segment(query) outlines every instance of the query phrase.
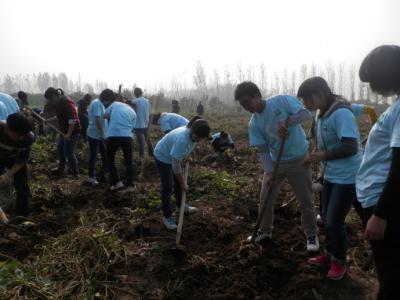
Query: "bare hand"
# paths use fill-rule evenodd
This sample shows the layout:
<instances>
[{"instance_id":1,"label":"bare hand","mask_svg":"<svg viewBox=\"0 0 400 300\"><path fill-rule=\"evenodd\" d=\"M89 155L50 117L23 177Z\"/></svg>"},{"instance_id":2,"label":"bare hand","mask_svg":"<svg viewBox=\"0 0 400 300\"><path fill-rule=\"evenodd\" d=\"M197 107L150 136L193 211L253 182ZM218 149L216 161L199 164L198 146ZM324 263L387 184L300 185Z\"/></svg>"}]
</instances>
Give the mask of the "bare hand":
<instances>
[{"instance_id":1,"label":"bare hand","mask_svg":"<svg viewBox=\"0 0 400 300\"><path fill-rule=\"evenodd\" d=\"M289 137L290 133L287 126L287 122L285 121L281 122L280 122L278 126L278 130L279 136L282 138L280 139L285 139Z\"/></svg>"},{"instance_id":2,"label":"bare hand","mask_svg":"<svg viewBox=\"0 0 400 300\"><path fill-rule=\"evenodd\" d=\"M63 135L64 139L65 140L69 140L70 139L70 135L65 134Z\"/></svg>"},{"instance_id":3,"label":"bare hand","mask_svg":"<svg viewBox=\"0 0 400 300\"><path fill-rule=\"evenodd\" d=\"M372 215L368 221L365 231L364 236L365 239L370 241L379 240L383 239L386 228L387 222L383 219L374 215Z\"/></svg>"},{"instance_id":4,"label":"bare hand","mask_svg":"<svg viewBox=\"0 0 400 300\"><path fill-rule=\"evenodd\" d=\"M310 155L303 160L302 164L305 165L312 163L317 163L326 160L326 156L325 152L321 151L313 151Z\"/></svg>"},{"instance_id":5,"label":"bare hand","mask_svg":"<svg viewBox=\"0 0 400 300\"><path fill-rule=\"evenodd\" d=\"M181 186L182 191L187 192L189 190L189 186L185 183L184 182Z\"/></svg>"},{"instance_id":6,"label":"bare hand","mask_svg":"<svg viewBox=\"0 0 400 300\"><path fill-rule=\"evenodd\" d=\"M1 175L0 178L0 187L5 186L7 184L7 180L5 176L3 175Z\"/></svg>"},{"instance_id":7,"label":"bare hand","mask_svg":"<svg viewBox=\"0 0 400 300\"><path fill-rule=\"evenodd\" d=\"M263 179L264 183L268 185L268 186L272 188L275 184L275 183L272 179L272 172L268 173L264 173Z\"/></svg>"}]
</instances>

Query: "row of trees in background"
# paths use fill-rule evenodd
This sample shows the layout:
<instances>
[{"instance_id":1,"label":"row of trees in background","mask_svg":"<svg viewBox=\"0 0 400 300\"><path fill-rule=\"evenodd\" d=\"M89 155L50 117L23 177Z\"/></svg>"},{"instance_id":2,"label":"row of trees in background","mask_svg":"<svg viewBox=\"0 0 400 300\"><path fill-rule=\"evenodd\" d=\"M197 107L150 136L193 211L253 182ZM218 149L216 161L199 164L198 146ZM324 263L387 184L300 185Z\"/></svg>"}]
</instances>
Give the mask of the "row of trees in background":
<instances>
[{"instance_id":1,"label":"row of trees in background","mask_svg":"<svg viewBox=\"0 0 400 300\"><path fill-rule=\"evenodd\" d=\"M265 97L277 94L286 94L295 95L299 84L310 76L321 76L325 78L336 93L342 95L350 101L359 101L377 104L386 104L390 99L379 97L371 92L368 85L360 82L355 67L342 64L335 65L327 64L323 67L312 64L308 65L304 64L297 69L270 70L265 64L244 66L240 62L234 71L228 67L221 71L207 72L201 62L197 62L192 80L178 80L174 78L168 83L151 88L143 87L148 95L156 95L167 98L190 102L190 106L195 106L197 101L202 101L206 106L210 105L215 106L233 103L234 90L237 83L247 80L254 81L260 88ZM42 94L50 86L61 88L69 94L74 94L78 97L86 93L95 94L108 87L106 82L97 80L93 83L86 82L82 83L80 77L76 80L69 78L66 73L53 74L45 73L18 75L13 76L7 75L0 79L0 90L14 95L20 89L32 94ZM133 97L133 91L135 84L130 88L124 88L122 92L128 98Z\"/></svg>"}]
</instances>

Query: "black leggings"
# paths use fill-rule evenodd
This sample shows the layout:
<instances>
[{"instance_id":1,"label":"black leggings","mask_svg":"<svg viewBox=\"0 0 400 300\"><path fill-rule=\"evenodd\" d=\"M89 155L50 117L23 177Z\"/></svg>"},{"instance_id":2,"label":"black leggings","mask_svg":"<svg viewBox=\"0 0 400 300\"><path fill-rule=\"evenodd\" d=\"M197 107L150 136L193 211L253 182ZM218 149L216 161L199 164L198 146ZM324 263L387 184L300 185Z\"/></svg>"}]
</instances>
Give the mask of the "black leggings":
<instances>
[{"instance_id":1,"label":"black leggings","mask_svg":"<svg viewBox=\"0 0 400 300\"><path fill-rule=\"evenodd\" d=\"M387 225L384 237L382 240L374 241L371 242L371 246L375 262L376 269L380 286L379 287L378 300L395 300L399 299L398 289L400 286L400 277L399 273L400 267L400 218L393 217L387 221ZM375 207L371 207L364 209L363 223L366 224L373 213Z\"/></svg>"}]
</instances>

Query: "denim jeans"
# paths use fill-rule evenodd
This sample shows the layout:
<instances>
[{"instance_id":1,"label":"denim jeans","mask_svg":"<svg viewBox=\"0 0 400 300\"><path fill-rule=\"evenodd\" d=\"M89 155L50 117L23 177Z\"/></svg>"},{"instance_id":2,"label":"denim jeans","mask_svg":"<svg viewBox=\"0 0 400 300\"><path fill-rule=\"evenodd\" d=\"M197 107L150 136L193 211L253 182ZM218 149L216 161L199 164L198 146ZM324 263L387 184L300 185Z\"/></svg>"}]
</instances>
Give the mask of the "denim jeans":
<instances>
[{"instance_id":1,"label":"denim jeans","mask_svg":"<svg viewBox=\"0 0 400 300\"><path fill-rule=\"evenodd\" d=\"M144 142L146 141L148 149L149 155L152 156L153 154L153 147L151 143L149 133L148 128L135 128L134 131L137 138L139 153L140 158L143 158L144 156Z\"/></svg>"},{"instance_id":2,"label":"denim jeans","mask_svg":"<svg viewBox=\"0 0 400 300\"><path fill-rule=\"evenodd\" d=\"M60 171L65 169L66 160L68 160L69 171L70 170L72 174L77 174L79 173L78 166L78 162L75 154L77 142L78 142L80 136L79 132L71 135L69 139L65 141L64 137L60 135L58 141L57 150L58 148L59 162L59 167Z\"/></svg>"},{"instance_id":3,"label":"denim jeans","mask_svg":"<svg viewBox=\"0 0 400 300\"><path fill-rule=\"evenodd\" d=\"M30 190L28 182L28 172L27 167L25 164L14 176L14 180L13 182L16 193L16 215L25 217L29 215L29 208ZM0 174L3 174L5 168L9 169L15 164L15 160L12 159L7 161L0 161Z\"/></svg>"},{"instance_id":4,"label":"denim jeans","mask_svg":"<svg viewBox=\"0 0 400 300\"><path fill-rule=\"evenodd\" d=\"M118 149L121 147L123 152L124 160L126 171L126 175L127 185L133 185L135 167L134 166L132 156L132 137L109 137L107 140L107 158L109 167L110 175L110 184L115 185L120 179L119 173L116 166L115 161L115 157Z\"/></svg>"},{"instance_id":5,"label":"denim jeans","mask_svg":"<svg viewBox=\"0 0 400 300\"><path fill-rule=\"evenodd\" d=\"M326 236L325 245L325 249L328 255L333 259L341 263L346 263L347 240L347 236L345 224L345 219L353 203L357 200L356 195L355 184L340 184L332 183L324 179L323 189L322 191L323 217L325 221L325 232Z\"/></svg>"},{"instance_id":6,"label":"denim jeans","mask_svg":"<svg viewBox=\"0 0 400 300\"><path fill-rule=\"evenodd\" d=\"M100 152L102 163L102 174L106 173L107 167L106 150L105 146L105 142L97 139L94 139L88 136L87 139L88 139L89 149L88 171L89 175L90 179L95 177L95 168L96 160L98 152Z\"/></svg>"},{"instance_id":7,"label":"denim jeans","mask_svg":"<svg viewBox=\"0 0 400 300\"><path fill-rule=\"evenodd\" d=\"M167 164L155 159L159 174L161 182L161 192L162 208L165 219L171 217L172 213L171 202L172 187L174 184L174 192L177 206L181 205L182 196L182 192L181 187L174 174L173 173L171 164Z\"/></svg>"},{"instance_id":8,"label":"denim jeans","mask_svg":"<svg viewBox=\"0 0 400 300\"><path fill-rule=\"evenodd\" d=\"M399 298L398 293L398 288L400 285L400 277L398 273L400 269L400 217L388 218L384 238L381 240L371 241L371 246L374 258L376 270L379 282L379 290L377 300L395 300ZM366 224L373 213L374 207L364 208L364 214L363 223Z\"/></svg>"}]
</instances>

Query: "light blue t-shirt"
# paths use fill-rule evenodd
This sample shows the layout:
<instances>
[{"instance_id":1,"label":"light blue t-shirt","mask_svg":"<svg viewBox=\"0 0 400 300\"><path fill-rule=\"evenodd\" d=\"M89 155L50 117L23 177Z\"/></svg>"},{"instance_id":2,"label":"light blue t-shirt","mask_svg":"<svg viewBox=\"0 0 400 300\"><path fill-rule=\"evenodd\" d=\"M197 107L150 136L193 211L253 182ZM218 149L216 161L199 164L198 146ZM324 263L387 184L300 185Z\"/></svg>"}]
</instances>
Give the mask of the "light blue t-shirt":
<instances>
[{"instance_id":1,"label":"light blue t-shirt","mask_svg":"<svg viewBox=\"0 0 400 300\"><path fill-rule=\"evenodd\" d=\"M179 127L165 135L157 144L155 148L154 153L155 157L160 161L167 164L172 164L173 160L177 161L181 161L188 157L195 147L197 145L192 140L190 136L190 128L184 127Z\"/></svg>"},{"instance_id":2,"label":"light blue t-shirt","mask_svg":"<svg viewBox=\"0 0 400 300\"><path fill-rule=\"evenodd\" d=\"M215 140L216 139L220 137L221 136L221 132L218 132L211 135L212 140L211 138L211 142L212 144ZM233 140L231 136L231 135L228 134L228 141L226 141L230 144L234 144Z\"/></svg>"},{"instance_id":3,"label":"light blue t-shirt","mask_svg":"<svg viewBox=\"0 0 400 300\"><path fill-rule=\"evenodd\" d=\"M353 104L355 103L351 104L351 108L356 118L359 118L365 114L365 105L363 104Z\"/></svg>"},{"instance_id":4,"label":"light blue t-shirt","mask_svg":"<svg viewBox=\"0 0 400 300\"><path fill-rule=\"evenodd\" d=\"M7 109L4 103L2 102L0 102L0 120L2 121L6 121L8 116L7 111Z\"/></svg>"},{"instance_id":5,"label":"light blue t-shirt","mask_svg":"<svg viewBox=\"0 0 400 300\"><path fill-rule=\"evenodd\" d=\"M394 102L385 112L381 114L378 120L372 128L369 134L367 143L361 165L357 175L356 186L358 199L364 208L370 207L376 205L382 192L388 176L392 159L392 152L391 148L395 148L400 147L400 96Z\"/></svg>"},{"instance_id":6,"label":"light blue t-shirt","mask_svg":"<svg viewBox=\"0 0 400 300\"><path fill-rule=\"evenodd\" d=\"M342 137L357 138L357 144L360 145L360 138L358 126L354 114L348 108L338 108L338 109L326 117L318 119L316 126L316 134L318 146L318 150L325 151L329 151L340 146ZM330 182L340 184L354 184L356 179L356 175L361 162L361 149L359 145L357 153L350 157L322 162L323 168L325 165L324 178Z\"/></svg>"},{"instance_id":7,"label":"light blue t-shirt","mask_svg":"<svg viewBox=\"0 0 400 300\"><path fill-rule=\"evenodd\" d=\"M249 122L249 138L251 146L258 146L266 144L269 148L271 157L273 161L277 160L281 139L278 132L278 125L283 122L292 115L297 113L301 109L303 109L301 102L292 96L282 95L278 95L263 101L267 102L265 108L261 113L254 113ZM282 158L283 161L289 161L303 158L308 150L308 142L304 130L300 124L292 124L288 126L290 134L285 143Z\"/></svg>"},{"instance_id":8,"label":"light blue t-shirt","mask_svg":"<svg viewBox=\"0 0 400 300\"><path fill-rule=\"evenodd\" d=\"M134 137L132 132L134 128L136 120L136 114L134 110L128 105L124 103L120 102L113 102L106 110L106 115L108 115L109 119L106 136L107 138L112 137Z\"/></svg>"},{"instance_id":9,"label":"light blue t-shirt","mask_svg":"<svg viewBox=\"0 0 400 300\"><path fill-rule=\"evenodd\" d=\"M163 132L170 131L183 126L185 126L190 122L186 118L178 114L174 113L165 113L160 116L159 123L160 127Z\"/></svg>"},{"instance_id":10,"label":"light blue t-shirt","mask_svg":"<svg viewBox=\"0 0 400 300\"><path fill-rule=\"evenodd\" d=\"M7 94L3 93L0 92L0 102L2 102L5 106L7 110L7 116L20 111L17 101L14 98Z\"/></svg>"},{"instance_id":11,"label":"light blue t-shirt","mask_svg":"<svg viewBox=\"0 0 400 300\"><path fill-rule=\"evenodd\" d=\"M140 98L136 98L133 102L136 106L136 112L137 118L135 126L135 128L148 128L149 124L149 119L151 108L150 101L147 99L143 97L138 97Z\"/></svg>"},{"instance_id":12,"label":"light blue t-shirt","mask_svg":"<svg viewBox=\"0 0 400 300\"><path fill-rule=\"evenodd\" d=\"M87 134L90 138L99 140L101 138L100 133L96 125L96 117L100 118L105 134L107 131L107 121L104 117L105 112L105 108L103 104L99 99L95 99L90 105L88 109L88 123Z\"/></svg>"}]
</instances>

